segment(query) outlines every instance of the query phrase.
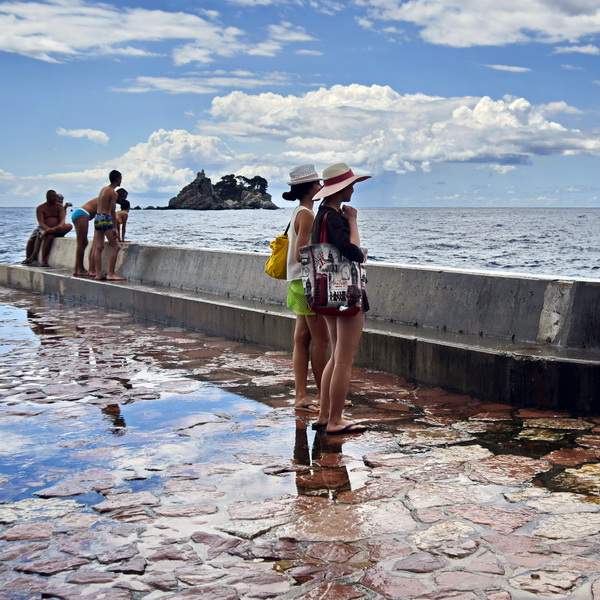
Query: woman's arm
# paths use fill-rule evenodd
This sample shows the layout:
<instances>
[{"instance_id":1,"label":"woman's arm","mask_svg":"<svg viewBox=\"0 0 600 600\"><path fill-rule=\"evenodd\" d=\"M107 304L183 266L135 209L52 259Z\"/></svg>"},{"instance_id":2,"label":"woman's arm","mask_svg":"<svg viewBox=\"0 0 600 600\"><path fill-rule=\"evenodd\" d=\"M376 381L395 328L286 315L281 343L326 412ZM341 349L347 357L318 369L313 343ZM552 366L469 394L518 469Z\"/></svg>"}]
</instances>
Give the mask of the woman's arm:
<instances>
[{"instance_id":1,"label":"woman's arm","mask_svg":"<svg viewBox=\"0 0 600 600\"><path fill-rule=\"evenodd\" d=\"M300 262L300 258L299 249L304 246L310 243L311 232L314 219L314 215L308 210L300 210L297 214L294 226L296 233L296 242L294 250L294 256L297 262Z\"/></svg>"},{"instance_id":2,"label":"woman's arm","mask_svg":"<svg viewBox=\"0 0 600 600\"><path fill-rule=\"evenodd\" d=\"M327 241L335 246L340 250L341 254L350 260L355 261L360 263L364 262L364 255L359 245L360 241L356 219L356 212L353 208L354 214L341 216L337 211L329 211L326 222L327 234ZM347 210L352 207L346 207Z\"/></svg>"}]
</instances>

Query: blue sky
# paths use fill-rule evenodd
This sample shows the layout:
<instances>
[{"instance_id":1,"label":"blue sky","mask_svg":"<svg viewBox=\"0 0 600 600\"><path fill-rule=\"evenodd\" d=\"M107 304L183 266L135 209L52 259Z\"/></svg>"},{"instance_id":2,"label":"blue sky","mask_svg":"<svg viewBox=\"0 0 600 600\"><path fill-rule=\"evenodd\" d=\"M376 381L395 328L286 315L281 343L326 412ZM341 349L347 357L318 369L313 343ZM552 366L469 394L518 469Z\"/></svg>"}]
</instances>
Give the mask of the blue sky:
<instances>
[{"instance_id":1,"label":"blue sky","mask_svg":"<svg viewBox=\"0 0 600 600\"><path fill-rule=\"evenodd\" d=\"M49 187L57 190L76 206L95 196L112 168L119 169L134 205L164 205L203 168L214 184L225 174L266 177L275 202L284 206L281 196L290 168L312 161L320 172L331 163L346 162L357 172L374 175L355 197L358 206L600 206L600 0L347 0L221 0L217 1L153 0L97 3L74 0L24 1L0 2L0 63L5 89L0 97L2 146L0 169L0 206L35 206Z\"/></svg>"}]
</instances>

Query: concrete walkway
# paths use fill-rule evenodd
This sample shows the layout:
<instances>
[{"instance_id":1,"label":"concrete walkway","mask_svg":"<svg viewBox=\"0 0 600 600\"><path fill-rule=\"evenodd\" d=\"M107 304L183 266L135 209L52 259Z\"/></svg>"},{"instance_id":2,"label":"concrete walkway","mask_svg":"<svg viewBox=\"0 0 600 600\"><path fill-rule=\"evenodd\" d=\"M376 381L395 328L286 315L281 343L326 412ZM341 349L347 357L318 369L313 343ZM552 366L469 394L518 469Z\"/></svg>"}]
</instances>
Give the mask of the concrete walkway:
<instances>
[{"instance_id":1,"label":"concrete walkway","mask_svg":"<svg viewBox=\"0 0 600 600\"><path fill-rule=\"evenodd\" d=\"M498 402L549 410L575 410L597 414L600 408L600 280L556 280L551 278L373 263L368 265L368 292L371 305L355 364L396 374L407 379ZM56 239L48 260L52 269L0 263L0 284L118 311L176 326L288 350L295 320L285 305L287 283L264 275L265 254L125 243L118 256L117 272L127 280L118 284L71 277L75 248L74 238Z\"/></svg>"},{"instance_id":2,"label":"concrete walkway","mask_svg":"<svg viewBox=\"0 0 600 600\"><path fill-rule=\"evenodd\" d=\"M62 302L0 287L0 600L35 600L43 598L106 600L296 598L338 600L391 598L417 600L525 600L532 598L600 600L600 418L490 404L412 384L383 373L355 369L348 413L371 426L366 434L335 437L310 430L310 414L293 412L290 354L133 319L130 315Z\"/></svg>"}]
</instances>

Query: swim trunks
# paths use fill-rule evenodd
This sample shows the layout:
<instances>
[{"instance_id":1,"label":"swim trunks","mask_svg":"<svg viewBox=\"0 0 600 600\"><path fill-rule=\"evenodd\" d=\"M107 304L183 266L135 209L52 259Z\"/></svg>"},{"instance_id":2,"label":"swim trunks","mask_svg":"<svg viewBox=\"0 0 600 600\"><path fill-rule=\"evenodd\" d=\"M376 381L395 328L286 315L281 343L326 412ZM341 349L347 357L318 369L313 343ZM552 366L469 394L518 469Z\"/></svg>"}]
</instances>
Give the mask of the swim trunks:
<instances>
[{"instance_id":1,"label":"swim trunks","mask_svg":"<svg viewBox=\"0 0 600 600\"><path fill-rule=\"evenodd\" d=\"M302 279L291 280L287 297L287 307L291 309L296 315L313 316L316 314L310 310L308 306L303 286Z\"/></svg>"},{"instance_id":2,"label":"swim trunks","mask_svg":"<svg viewBox=\"0 0 600 600\"><path fill-rule=\"evenodd\" d=\"M38 237L39 235L45 231L41 226L39 226L35 228L30 236L30 239Z\"/></svg>"},{"instance_id":3,"label":"swim trunks","mask_svg":"<svg viewBox=\"0 0 600 600\"><path fill-rule=\"evenodd\" d=\"M77 208L72 212L71 219L74 224L76 222L75 221L78 217L82 216L86 216L89 220L90 216L89 214L85 209L81 208Z\"/></svg>"},{"instance_id":4,"label":"swim trunks","mask_svg":"<svg viewBox=\"0 0 600 600\"><path fill-rule=\"evenodd\" d=\"M113 224L112 219L110 214L97 214L94 219L94 227L96 231L107 231L113 229Z\"/></svg>"}]
</instances>

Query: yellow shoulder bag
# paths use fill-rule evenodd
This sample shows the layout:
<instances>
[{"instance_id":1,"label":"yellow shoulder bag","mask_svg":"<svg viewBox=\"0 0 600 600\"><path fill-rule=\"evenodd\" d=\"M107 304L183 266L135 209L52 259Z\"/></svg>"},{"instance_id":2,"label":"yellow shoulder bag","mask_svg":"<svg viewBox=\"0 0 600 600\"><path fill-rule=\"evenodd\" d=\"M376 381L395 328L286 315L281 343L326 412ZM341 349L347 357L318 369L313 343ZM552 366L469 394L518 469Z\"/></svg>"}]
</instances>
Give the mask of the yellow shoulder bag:
<instances>
[{"instance_id":1,"label":"yellow shoulder bag","mask_svg":"<svg viewBox=\"0 0 600 600\"><path fill-rule=\"evenodd\" d=\"M272 253L265 265L265 271L267 275L276 279L281 279L285 280L287 276L287 254L289 242L289 239L287 234L290 226L289 223L285 230L284 234L277 236L270 244L270 246Z\"/></svg>"}]
</instances>

